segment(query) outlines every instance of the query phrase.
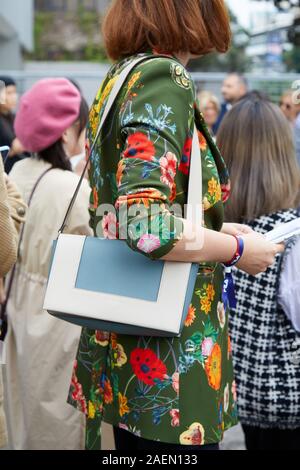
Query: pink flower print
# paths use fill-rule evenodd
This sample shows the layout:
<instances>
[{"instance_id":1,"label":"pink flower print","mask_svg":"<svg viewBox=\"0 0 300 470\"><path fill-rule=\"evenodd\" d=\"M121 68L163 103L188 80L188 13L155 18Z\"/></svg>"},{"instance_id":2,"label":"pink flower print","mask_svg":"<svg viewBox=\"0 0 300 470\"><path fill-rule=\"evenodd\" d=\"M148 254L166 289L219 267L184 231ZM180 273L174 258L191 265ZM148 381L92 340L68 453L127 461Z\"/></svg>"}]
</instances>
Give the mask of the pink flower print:
<instances>
[{"instance_id":1,"label":"pink flower print","mask_svg":"<svg viewBox=\"0 0 300 470\"><path fill-rule=\"evenodd\" d=\"M102 222L102 226L103 234L104 238L109 239L115 240L117 237L117 226L118 224L116 215L112 213L108 213L108 214L104 216Z\"/></svg>"},{"instance_id":2,"label":"pink flower print","mask_svg":"<svg viewBox=\"0 0 300 470\"><path fill-rule=\"evenodd\" d=\"M172 427L179 427L180 425L180 419L179 410L177 409L172 409L170 412L172 419L171 423Z\"/></svg>"},{"instance_id":3,"label":"pink flower print","mask_svg":"<svg viewBox=\"0 0 300 470\"><path fill-rule=\"evenodd\" d=\"M212 338L208 337L209 338L205 338L202 343L202 354L204 357L208 357L210 356L214 346L214 342Z\"/></svg>"},{"instance_id":4,"label":"pink flower print","mask_svg":"<svg viewBox=\"0 0 300 470\"><path fill-rule=\"evenodd\" d=\"M232 392L233 398L236 403L237 399L237 386L235 381L233 381L231 391L232 389Z\"/></svg>"},{"instance_id":5,"label":"pink flower print","mask_svg":"<svg viewBox=\"0 0 300 470\"><path fill-rule=\"evenodd\" d=\"M172 379L172 385L174 390L178 395L179 393L179 379L180 377L178 372L177 372L173 374Z\"/></svg>"},{"instance_id":6,"label":"pink flower print","mask_svg":"<svg viewBox=\"0 0 300 470\"><path fill-rule=\"evenodd\" d=\"M160 164L162 176L161 177L161 181L165 184L172 190L174 185L175 175L176 177L177 161L176 157L173 153L169 152L168 152L164 158L163 156L160 160Z\"/></svg>"},{"instance_id":7,"label":"pink flower print","mask_svg":"<svg viewBox=\"0 0 300 470\"><path fill-rule=\"evenodd\" d=\"M160 247L161 245L159 237L155 236L151 234L146 234L141 237L137 245L138 249L145 253L151 253Z\"/></svg>"}]
</instances>

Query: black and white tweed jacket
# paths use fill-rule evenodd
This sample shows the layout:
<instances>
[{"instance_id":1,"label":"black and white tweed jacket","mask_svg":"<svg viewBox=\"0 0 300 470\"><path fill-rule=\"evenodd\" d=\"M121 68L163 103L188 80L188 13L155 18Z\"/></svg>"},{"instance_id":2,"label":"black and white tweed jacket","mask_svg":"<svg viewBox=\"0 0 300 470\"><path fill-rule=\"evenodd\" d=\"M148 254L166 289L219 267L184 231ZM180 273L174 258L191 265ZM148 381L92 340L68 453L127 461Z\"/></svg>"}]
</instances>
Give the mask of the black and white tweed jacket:
<instances>
[{"instance_id":1,"label":"black and white tweed jacket","mask_svg":"<svg viewBox=\"0 0 300 470\"><path fill-rule=\"evenodd\" d=\"M230 313L230 328L238 396L239 417L242 423L247 425L264 428L270 428L291 429L300 428L300 364L295 359L295 352L294 347L299 336L277 301L277 295L282 264L286 254L278 257L276 263L265 273L256 277L251 276L234 269L234 276L237 298L237 308ZM253 229L263 234L271 230L279 223L288 222L298 217L297 211L289 210L261 217L248 223Z\"/></svg>"}]
</instances>

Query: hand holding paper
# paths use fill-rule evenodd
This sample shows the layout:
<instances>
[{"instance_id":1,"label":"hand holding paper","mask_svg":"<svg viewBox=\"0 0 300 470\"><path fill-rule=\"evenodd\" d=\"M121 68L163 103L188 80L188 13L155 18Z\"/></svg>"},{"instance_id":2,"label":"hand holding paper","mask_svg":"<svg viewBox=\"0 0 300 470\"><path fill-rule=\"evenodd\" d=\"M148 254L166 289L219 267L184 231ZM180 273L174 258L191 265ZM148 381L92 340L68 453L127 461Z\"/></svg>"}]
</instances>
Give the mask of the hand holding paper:
<instances>
[{"instance_id":1,"label":"hand holding paper","mask_svg":"<svg viewBox=\"0 0 300 470\"><path fill-rule=\"evenodd\" d=\"M266 234L266 239L271 242L278 244L288 241L290 239L295 236L300 236L300 218L298 218L286 224L282 224L276 227L271 231Z\"/></svg>"}]
</instances>

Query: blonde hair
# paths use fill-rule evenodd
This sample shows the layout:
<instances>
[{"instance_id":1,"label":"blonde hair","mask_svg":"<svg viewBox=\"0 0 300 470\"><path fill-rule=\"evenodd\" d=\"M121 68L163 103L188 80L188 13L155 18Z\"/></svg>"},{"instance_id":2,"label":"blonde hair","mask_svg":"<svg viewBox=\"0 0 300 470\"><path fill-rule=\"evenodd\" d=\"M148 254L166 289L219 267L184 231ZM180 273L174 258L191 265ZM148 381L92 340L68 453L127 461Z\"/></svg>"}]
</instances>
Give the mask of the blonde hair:
<instances>
[{"instance_id":1,"label":"blonde hair","mask_svg":"<svg viewBox=\"0 0 300 470\"><path fill-rule=\"evenodd\" d=\"M300 203L300 170L296 159L295 148L292 131L288 122L278 107L271 103L268 99L257 92L251 92L234 106L224 119L217 137L217 142L227 164L232 179L232 193L230 201L226 204L226 219L235 222L241 222L245 220L252 220L266 214L298 207Z\"/></svg>"},{"instance_id":2,"label":"blonde hair","mask_svg":"<svg viewBox=\"0 0 300 470\"><path fill-rule=\"evenodd\" d=\"M198 98L200 110L202 111L211 103L213 104L217 112L219 113L221 109L220 103L218 99L214 94L209 91L202 91L198 93Z\"/></svg>"}]
</instances>

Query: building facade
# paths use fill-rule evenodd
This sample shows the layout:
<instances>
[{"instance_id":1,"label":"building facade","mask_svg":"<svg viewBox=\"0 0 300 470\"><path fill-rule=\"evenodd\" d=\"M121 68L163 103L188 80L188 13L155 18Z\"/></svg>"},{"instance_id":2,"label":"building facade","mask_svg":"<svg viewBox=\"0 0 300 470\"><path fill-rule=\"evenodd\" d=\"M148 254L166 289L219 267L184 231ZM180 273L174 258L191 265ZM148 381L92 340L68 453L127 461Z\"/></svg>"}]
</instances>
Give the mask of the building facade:
<instances>
[{"instance_id":1,"label":"building facade","mask_svg":"<svg viewBox=\"0 0 300 470\"><path fill-rule=\"evenodd\" d=\"M95 11L101 14L105 10L110 2L110 0L35 0L35 9L38 11L53 11L76 12L79 8L83 8L89 11Z\"/></svg>"},{"instance_id":2,"label":"building facade","mask_svg":"<svg viewBox=\"0 0 300 470\"><path fill-rule=\"evenodd\" d=\"M1 0L0 17L0 70L16 70L21 69L23 65L22 56L22 50L33 51L34 4L33 0Z\"/></svg>"}]
</instances>

